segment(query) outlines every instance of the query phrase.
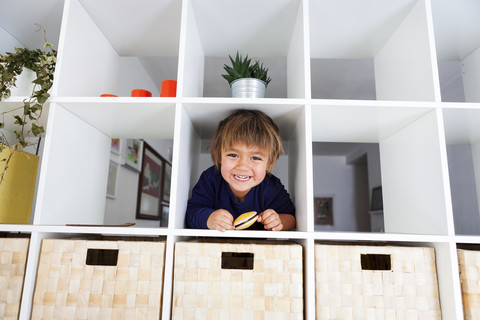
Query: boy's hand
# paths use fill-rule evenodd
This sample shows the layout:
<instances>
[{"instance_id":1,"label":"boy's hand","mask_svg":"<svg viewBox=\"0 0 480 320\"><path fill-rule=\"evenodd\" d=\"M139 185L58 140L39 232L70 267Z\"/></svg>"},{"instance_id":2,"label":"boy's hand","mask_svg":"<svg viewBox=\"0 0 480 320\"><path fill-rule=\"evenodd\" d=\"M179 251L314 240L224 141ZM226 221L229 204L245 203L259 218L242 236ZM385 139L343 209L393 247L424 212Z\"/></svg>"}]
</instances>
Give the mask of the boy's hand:
<instances>
[{"instance_id":1,"label":"boy's hand","mask_svg":"<svg viewBox=\"0 0 480 320\"><path fill-rule=\"evenodd\" d=\"M223 232L227 230L234 230L233 221L234 221L233 217L227 210L223 209L219 209L211 213L207 220L207 227L212 230L218 230Z\"/></svg>"},{"instance_id":2,"label":"boy's hand","mask_svg":"<svg viewBox=\"0 0 480 320\"><path fill-rule=\"evenodd\" d=\"M267 209L259 215L257 221L263 224L265 228L266 229L272 231L279 231L283 229L284 228L283 224L279 215L275 210L271 209Z\"/></svg>"}]
</instances>

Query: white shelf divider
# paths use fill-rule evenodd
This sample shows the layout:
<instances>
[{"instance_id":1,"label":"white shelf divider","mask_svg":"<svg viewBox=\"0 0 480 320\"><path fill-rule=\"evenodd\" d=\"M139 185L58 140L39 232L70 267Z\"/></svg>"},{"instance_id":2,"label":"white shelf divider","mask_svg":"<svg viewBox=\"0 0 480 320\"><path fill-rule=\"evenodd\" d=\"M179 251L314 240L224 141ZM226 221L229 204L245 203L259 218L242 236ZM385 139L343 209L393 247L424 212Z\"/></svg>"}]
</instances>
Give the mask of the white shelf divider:
<instances>
[{"instance_id":1,"label":"white shelf divider","mask_svg":"<svg viewBox=\"0 0 480 320\"><path fill-rule=\"evenodd\" d=\"M435 63L434 49L431 45L430 38L431 33L427 18L426 0L418 1L418 2L376 55L374 59L376 92L377 100L396 100L403 101L407 100L422 101L435 101L439 95L438 72L434 72L433 68Z\"/></svg>"},{"instance_id":2,"label":"white shelf divider","mask_svg":"<svg viewBox=\"0 0 480 320\"><path fill-rule=\"evenodd\" d=\"M437 275L439 290L442 313L442 319L464 319L462 300L462 296L460 284L458 260L456 245L453 241L448 243L433 243L435 249L436 261Z\"/></svg>"},{"instance_id":3,"label":"white shelf divider","mask_svg":"<svg viewBox=\"0 0 480 320\"><path fill-rule=\"evenodd\" d=\"M308 98L311 96L310 83L310 59L308 37L308 5L306 1L302 1L299 6L291 39L287 57L287 98Z\"/></svg>"},{"instance_id":4,"label":"white shelf divider","mask_svg":"<svg viewBox=\"0 0 480 320\"><path fill-rule=\"evenodd\" d=\"M303 246L304 254L304 315L305 319L315 319L316 302L315 279L315 252L314 248L315 244L314 239L308 238L300 242Z\"/></svg>"},{"instance_id":5,"label":"white shelf divider","mask_svg":"<svg viewBox=\"0 0 480 320\"><path fill-rule=\"evenodd\" d=\"M173 292L174 262L174 247L177 240L177 236L167 236L166 243L165 251L164 270L163 285L162 306L162 319L171 319L172 301Z\"/></svg>"},{"instance_id":6,"label":"white shelf divider","mask_svg":"<svg viewBox=\"0 0 480 320\"><path fill-rule=\"evenodd\" d=\"M440 145L441 140L438 125L438 115L435 109L425 115L386 139L380 141L380 157L382 173L382 186L384 210L385 232L392 232L447 235L449 232L445 194L445 187L444 166L441 155L442 149Z\"/></svg>"},{"instance_id":7,"label":"white shelf divider","mask_svg":"<svg viewBox=\"0 0 480 320\"><path fill-rule=\"evenodd\" d=\"M455 235L455 231L453 210L451 190L451 186L449 173L446 143L446 135L444 123L445 123L442 111L438 107L435 111L437 120L438 135L439 141L439 150L440 154L439 156L441 175L440 175L442 182L440 187L444 189L443 190L445 204L445 208L447 231L447 235Z\"/></svg>"},{"instance_id":8,"label":"white shelf divider","mask_svg":"<svg viewBox=\"0 0 480 320\"><path fill-rule=\"evenodd\" d=\"M177 88L177 96L194 97L199 97L203 96L204 71L205 57L198 28L194 11L190 0L183 0L182 15L182 20L180 34L179 63L178 81L181 85Z\"/></svg>"},{"instance_id":9,"label":"white shelf divider","mask_svg":"<svg viewBox=\"0 0 480 320\"><path fill-rule=\"evenodd\" d=\"M53 92L59 96L98 96L102 93L115 92L118 72L119 68L119 56L88 14L78 0L65 0L65 7L64 20L62 24L56 70L55 75L55 87Z\"/></svg>"},{"instance_id":10,"label":"white shelf divider","mask_svg":"<svg viewBox=\"0 0 480 320\"><path fill-rule=\"evenodd\" d=\"M60 106L52 103L50 111L42 163L41 163L38 192L33 223L37 225L48 224L56 225L70 223L79 223L102 224L104 220L105 198L107 183L111 138L102 133Z\"/></svg>"},{"instance_id":11,"label":"white shelf divider","mask_svg":"<svg viewBox=\"0 0 480 320\"><path fill-rule=\"evenodd\" d=\"M309 133L311 129L310 110L304 108L298 119L294 130L288 144L289 156L289 180L290 186L289 190L293 190L293 198L296 208L296 230L301 231L313 231L313 224L308 222L313 221L313 189L312 158L312 145ZM311 179L307 177L312 177Z\"/></svg>"},{"instance_id":12,"label":"white shelf divider","mask_svg":"<svg viewBox=\"0 0 480 320\"><path fill-rule=\"evenodd\" d=\"M181 229L185 228L185 214L190 191L193 186L194 179L199 177L198 166L198 156L200 152L200 138L186 110L180 105L177 110L177 123L174 142L173 159L177 159L172 166L172 177L176 175L176 179L172 179L172 186L177 188L174 207L173 206L174 215L169 220L175 220L168 224L177 229Z\"/></svg>"}]
</instances>

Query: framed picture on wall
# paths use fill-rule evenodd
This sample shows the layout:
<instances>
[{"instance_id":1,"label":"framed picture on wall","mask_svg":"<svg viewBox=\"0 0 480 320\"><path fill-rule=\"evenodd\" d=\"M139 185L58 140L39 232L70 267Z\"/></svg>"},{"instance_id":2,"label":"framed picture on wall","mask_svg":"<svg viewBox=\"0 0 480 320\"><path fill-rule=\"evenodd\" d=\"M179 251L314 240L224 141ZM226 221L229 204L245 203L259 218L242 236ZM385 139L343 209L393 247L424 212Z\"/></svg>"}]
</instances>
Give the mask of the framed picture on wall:
<instances>
[{"instance_id":1,"label":"framed picture on wall","mask_svg":"<svg viewBox=\"0 0 480 320\"><path fill-rule=\"evenodd\" d=\"M168 227L169 209L169 204L167 203L163 203L162 210L162 216L160 220L160 227Z\"/></svg>"},{"instance_id":2,"label":"framed picture on wall","mask_svg":"<svg viewBox=\"0 0 480 320\"><path fill-rule=\"evenodd\" d=\"M172 168L170 163L166 161L164 163L164 174L163 193L163 201L169 203L170 201L170 194L171 178L171 174Z\"/></svg>"},{"instance_id":3,"label":"framed picture on wall","mask_svg":"<svg viewBox=\"0 0 480 320\"><path fill-rule=\"evenodd\" d=\"M109 198L115 198L117 193L117 187L119 172L119 164L112 161L110 161L108 178L107 187L107 191L106 196Z\"/></svg>"},{"instance_id":4,"label":"framed picture on wall","mask_svg":"<svg viewBox=\"0 0 480 320\"><path fill-rule=\"evenodd\" d=\"M125 165L133 170L138 171L142 170L141 169L142 163L143 145L143 141L139 139L126 139L125 154Z\"/></svg>"},{"instance_id":5,"label":"framed picture on wall","mask_svg":"<svg viewBox=\"0 0 480 320\"><path fill-rule=\"evenodd\" d=\"M333 197L314 197L314 209L315 225L333 225Z\"/></svg>"},{"instance_id":6,"label":"framed picture on wall","mask_svg":"<svg viewBox=\"0 0 480 320\"><path fill-rule=\"evenodd\" d=\"M372 189L372 195L371 206L370 210L372 211L383 210L383 203L382 190L382 186L379 186Z\"/></svg>"},{"instance_id":7,"label":"framed picture on wall","mask_svg":"<svg viewBox=\"0 0 480 320\"><path fill-rule=\"evenodd\" d=\"M118 138L114 138L112 139L111 140L111 152L115 154L120 155L121 153L121 147L122 139Z\"/></svg>"},{"instance_id":8,"label":"framed picture on wall","mask_svg":"<svg viewBox=\"0 0 480 320\"><path fill-rule=\"evenodd\" d=\"M125 147L126 139L122 138L113 138L115 139L111 139L111 149L110 160L116 163L123 165L125 162Z\"/></svg>"},{"instance_id":9,"label":"framed picture on wall","mask_svg":"<svg viewBox=\"0 0 480 320\"><path fill-rule=\"evenodd\" d=\"M143 151L140 175L139 176L136 218L143 219L160 220L162 215L163 182L164 178L164 165L165 161L148 143L144 142L143 145Z\"/></svg>"}]
</instances>

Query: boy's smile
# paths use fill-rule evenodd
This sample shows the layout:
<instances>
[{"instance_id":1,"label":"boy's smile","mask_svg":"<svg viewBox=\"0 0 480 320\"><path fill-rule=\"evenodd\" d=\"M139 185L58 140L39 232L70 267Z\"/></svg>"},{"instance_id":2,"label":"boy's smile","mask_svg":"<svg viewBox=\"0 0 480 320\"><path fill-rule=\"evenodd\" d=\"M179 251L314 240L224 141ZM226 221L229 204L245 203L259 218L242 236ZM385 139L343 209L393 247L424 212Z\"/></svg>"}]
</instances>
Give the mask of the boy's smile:
<instances>
[{"instance_id":1,"label":"boy's smile","mask_svg":"<svg viewBox=\"0 0 480 320\"><path fill-rule=\"evenodd\" d=\"M246 181L251 177L247 176L243 176L235 175L235 178L242 181Z\"/></svg>"},{"instance_id":2,"label":"boy's smile","mask_svg":"<svg viewBox=\"0 0 480 320\"><path fill-rule=\"evenodd\" d=\"M254 146L248 146L242 143L237 143L226 150L222 151L221 164L221 173L223 178L229 185L236 198L239 202L243 200L250 190L252 188L261 183L265 177L267 171L268 159L267 152L261 148Z\"/></svg>"}]
</instances>

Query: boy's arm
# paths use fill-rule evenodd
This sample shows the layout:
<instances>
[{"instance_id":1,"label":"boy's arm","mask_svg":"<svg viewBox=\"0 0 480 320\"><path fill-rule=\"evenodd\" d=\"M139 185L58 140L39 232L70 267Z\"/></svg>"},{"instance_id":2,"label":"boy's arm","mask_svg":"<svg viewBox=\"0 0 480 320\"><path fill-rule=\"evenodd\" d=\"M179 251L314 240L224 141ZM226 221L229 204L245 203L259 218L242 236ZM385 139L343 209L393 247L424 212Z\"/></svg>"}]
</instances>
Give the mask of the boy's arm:
<instances>
[{"instance_id":1,"label":"boy's arm","mask_svg":"<svg viewBox=\"0 0 480 320\"><path fill-rule=\"evenodd\" d=\"M186 211L185 219L187 227L191 228L200 229L207 229L207 222L208 218L213 211L212 209L204 208L197 207L188 205L187 209L187 213Z\"/></svg>"},{"instance_id":2,"label":"boy's arm","mask_svg":"<svg viewBox=\"0 0 480 320\"><path fill-rule=\"evenodd\" d=\"M294 229L296 225L296 217L290 214L279 214L280 220L281 220L283 225L283 229L281 229L286 231Z\"/></svg>"},{"instance_id":3,"label":"boy's arm","mask_svg":"<svg viewBox=\"0 0 480 320\"><path fill-rule=\"evenodd\" d=\"M270 200L266 203L266 207L271 209L265 210L262 214L264 223L262 222L268 230L276 231L283 230L291 230L295 228L296 224L295 211L295 207L290 197L290 196L281 182L277 177L273 176L266 198ZM271 216L270 219L272 221L267 221L267 216ZM277 222L272 222L273 219L277 219ZM282 224L277 227L276 224ZM261 218L259 222L263 221Z\"/></svg>"}]
</instances>

